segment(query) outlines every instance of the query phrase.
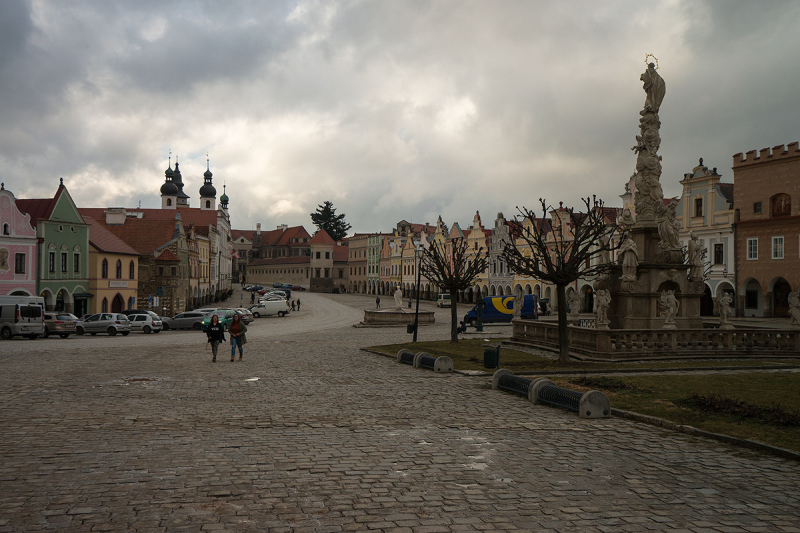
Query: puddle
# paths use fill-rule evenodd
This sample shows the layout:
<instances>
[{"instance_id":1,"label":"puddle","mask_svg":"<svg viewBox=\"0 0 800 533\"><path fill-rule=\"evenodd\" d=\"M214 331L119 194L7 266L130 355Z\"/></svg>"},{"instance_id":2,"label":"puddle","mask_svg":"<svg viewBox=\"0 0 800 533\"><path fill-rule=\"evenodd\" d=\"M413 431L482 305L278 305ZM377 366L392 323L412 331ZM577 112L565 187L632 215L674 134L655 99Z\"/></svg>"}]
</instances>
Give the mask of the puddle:
<instances>
[{"instance_id":1,"label":"puddle","mask_svg":"<svg viewBox=\"0 0 800 533\"><path fill-rule=\"evenodd\" d=\"M244 380L247 382L252 382L257 381L260 379L257 377L253 377L255 378L250 378Z\"/></svg>"}]
</instances>

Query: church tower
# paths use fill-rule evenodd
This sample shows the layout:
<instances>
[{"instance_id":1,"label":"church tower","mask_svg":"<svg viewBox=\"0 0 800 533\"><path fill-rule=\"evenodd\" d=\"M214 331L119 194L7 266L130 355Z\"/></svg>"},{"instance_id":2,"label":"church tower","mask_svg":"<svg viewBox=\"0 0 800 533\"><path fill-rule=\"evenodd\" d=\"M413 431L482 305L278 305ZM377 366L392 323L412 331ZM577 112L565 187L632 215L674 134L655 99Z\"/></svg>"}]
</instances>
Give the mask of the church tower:
<instances>
[{"instance_id":1,"label":"church tower","mask_svg":"<svg viewBox=\"0 0 800 533\"><path fill-rule=\"evenodd\" d=\"M177 197L177 207L189 207L189 197L183 190L183 185L182 178L178 162L176 155L176 163L175 168L173 172L173 177L172 181L178 190Z\"/></svg>"},{"instance_id":2,"label":"church tower","mask_svg":"<svg viewBox=\"0 0 800 533\"><path fill-rule=\"evenodd\" d=\"M216 190L213 186L212 181L212 174L210 171L209 163L207 159L207 169L204 175L204 183L199 190L200 198L200 206L201 210L216 210Z\"/></svg>"},{"instance_id":3,"label":"church tower","mask_svg":"<svg viewBox=\"0 0 800 533\"><path fill-rule=\"evenodd\" d=\"M174 173L171 167L171 156L170 158L170 163L167 170L165 172L165 181L160 190L162 201L161 209L176 209L179 190L173 180Z\"/></svg>"}]
</instances>

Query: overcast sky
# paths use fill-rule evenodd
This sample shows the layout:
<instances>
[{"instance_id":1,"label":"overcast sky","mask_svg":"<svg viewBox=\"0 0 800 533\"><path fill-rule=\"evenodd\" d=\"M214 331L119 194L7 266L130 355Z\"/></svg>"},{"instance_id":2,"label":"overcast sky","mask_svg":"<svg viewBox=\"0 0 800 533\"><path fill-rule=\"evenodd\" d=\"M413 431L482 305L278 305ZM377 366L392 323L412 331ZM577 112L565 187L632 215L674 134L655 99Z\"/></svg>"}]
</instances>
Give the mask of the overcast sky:
<instances>
[{"instance_id":1,"label":"overcast sky","mask_svg":"<svg viewBox=\"0 0 800 533\"><path fill-rule=\"evenodd\" d=\"M326 199L360 232L388 231L400 220L434 223L438 215L467 227L477 209L488 227L499 211L513 216L516 205L535 206L539 197L571 205L593 193L615 206L636 163L632 150L645 95L640 80L646 53L655 54L668 90L660 111L665 196L680 194L679 179L702 158L731 182L732 154L800 140L800 2L606 1L602 2L418 1L182 2L150 1L110 2L0 1L0 179L18 198L52 197L61 176L79 207L158 207L170 150L179 159L186 190L196 208L208 151L218 197L226 183L233 227L242 229L283 224L312 226L309 214Z\"/></svg>"}]
</instances>

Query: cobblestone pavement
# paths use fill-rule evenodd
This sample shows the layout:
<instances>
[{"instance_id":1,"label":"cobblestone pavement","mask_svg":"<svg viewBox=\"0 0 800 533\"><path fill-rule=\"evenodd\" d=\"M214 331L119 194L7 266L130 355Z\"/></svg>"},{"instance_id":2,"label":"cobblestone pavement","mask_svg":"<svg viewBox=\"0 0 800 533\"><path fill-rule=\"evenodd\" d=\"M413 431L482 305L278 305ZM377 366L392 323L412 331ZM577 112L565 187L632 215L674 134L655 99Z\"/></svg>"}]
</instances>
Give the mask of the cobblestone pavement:
<instances>
[{"instance_id":1,"label":"cobblestone pavement","mask_svg":"<svg viewBox=\"0 0 800 533\"><path fill-rule=\"evenodd\" d=\"M262 318L250 326L244 361L230 363L223 346L216 364L204 348L202 335L194 331L0 342L0 531L70 530L86 531L384 531L424 533L509 530L548 531L678 531L713 532L800 531L800 464L619 419L583 420L568 412L532 405L521 398L491 390L488 378L436 375L357 350L362 345L409 340L403 330L348 327L361 318L362 297L302 294L302 311L285 318ZM447 325L441 324L420 330L423 339L447 337Z\"/></svg>"}]
</instances>

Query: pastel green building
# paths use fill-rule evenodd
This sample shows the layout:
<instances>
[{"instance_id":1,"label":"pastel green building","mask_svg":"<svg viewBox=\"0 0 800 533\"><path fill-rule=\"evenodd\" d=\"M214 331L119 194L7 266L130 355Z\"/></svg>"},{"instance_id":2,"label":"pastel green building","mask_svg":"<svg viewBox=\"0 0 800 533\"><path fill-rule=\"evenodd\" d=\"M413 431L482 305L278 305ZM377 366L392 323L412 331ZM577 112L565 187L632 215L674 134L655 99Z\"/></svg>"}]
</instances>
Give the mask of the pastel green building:
<instances>
[{"instance_id":1,"label":"pastel green building","mask_svg":"<svg viewBox=\"0 0 800 533\"><path fill-rule=\"evenodd\" d=\"M89 282L89 226L83 219L61 179L60 186L52 199L25 199L16 201L20 211L30 214L31 222L35 224L38 239L37 254L37 293L44 298L47 310L63 310L81 316L89 311L89 299L93 296L88 292Z\"/></svg>"}]
</instances>

